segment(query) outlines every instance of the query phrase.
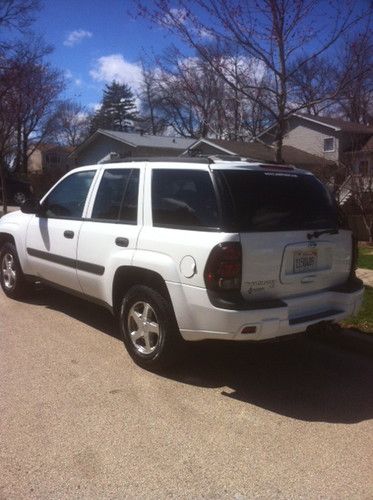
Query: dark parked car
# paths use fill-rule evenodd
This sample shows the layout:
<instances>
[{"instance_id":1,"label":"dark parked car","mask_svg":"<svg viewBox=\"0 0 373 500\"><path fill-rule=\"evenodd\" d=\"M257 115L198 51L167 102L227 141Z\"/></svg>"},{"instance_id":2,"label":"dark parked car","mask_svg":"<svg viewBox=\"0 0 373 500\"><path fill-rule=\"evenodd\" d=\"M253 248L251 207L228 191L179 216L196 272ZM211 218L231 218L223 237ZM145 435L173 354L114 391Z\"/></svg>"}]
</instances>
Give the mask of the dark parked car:
<instances>
[{"instance_id":1,"label":"dark parked car","mask_svg":"<svg viewBox=\"0 0 373 500\"><path fill-rule=\"evenodd\" d=\"M24 181L17 179L13 177L6 177L6 184L7 202L18 206L25 202L31 195L31 191L30 184ZM2 184L0 179L0 202L2 199Z\"/></svg>"}]
</instances>

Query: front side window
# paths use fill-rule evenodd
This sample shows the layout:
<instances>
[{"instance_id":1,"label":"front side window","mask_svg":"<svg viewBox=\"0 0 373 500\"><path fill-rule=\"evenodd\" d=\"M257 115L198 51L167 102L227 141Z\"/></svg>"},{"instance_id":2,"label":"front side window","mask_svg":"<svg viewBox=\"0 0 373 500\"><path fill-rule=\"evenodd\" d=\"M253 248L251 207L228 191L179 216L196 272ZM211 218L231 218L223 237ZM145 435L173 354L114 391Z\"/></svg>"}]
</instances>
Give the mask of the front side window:
<instances>
[{"instance_id":1,"label":"front side window","mask_svg":"<svg viewBox=\"0 0 373 500\"><path fill-rule=\"evenodd\" d=\"M82 217L83 210L88 192L95 174L94 170L90 171L84 171L75 173L66 178L57 185L44 201L42 205L45 217L70 218L78 218Z\"/></svg>"},{"instance_id":2,"label":"front side window","mask_svg":"<svg viewBox=\"0 0 373 500\"><path fill-rule=\"evenodd\" d=\"M189 229L216 228L219 226L218 208L215 193L209 172L196 170L166 169L154 169L152 179L152 205L153 225L160 227L169 227Z\"/></svg>"},{"instance_id":3,"label":"front side window","mask_svg":"<svg viewBox=\"0 0 373 500\"><path fill-rule=\"evenodd\" d=\"M324 140L324 152L332 152L335 150L334 139L335 138L327 138L325 139Z\"/></svg>"},{"instance_id":4,"label":"front side window","mask_svg":"<svg viewBox=\"0 0 373 500\"><path fill-rule=\"evenodd\" d=\"M102 177L95 201L92 213L92 218L107 221L121 221L132 224L137 224L138 189L139 181L139 169L106 169Z\"/></svg>"}]
</instances>

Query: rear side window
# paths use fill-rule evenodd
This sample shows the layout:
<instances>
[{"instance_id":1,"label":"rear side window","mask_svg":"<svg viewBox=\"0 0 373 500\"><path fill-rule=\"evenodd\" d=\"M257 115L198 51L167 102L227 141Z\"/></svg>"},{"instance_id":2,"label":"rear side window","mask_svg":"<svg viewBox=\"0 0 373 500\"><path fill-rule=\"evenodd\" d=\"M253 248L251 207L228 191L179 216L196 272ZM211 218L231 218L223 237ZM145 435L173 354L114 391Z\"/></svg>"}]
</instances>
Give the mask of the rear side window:
<instances>
[{"instance_id":1,"label":"rear side window","mask_svg":"<svg viewBox=\"0 0 373 500\"><path fill-rule=\"evenodd\" d=\"M314 177L310 175L291 173L263 172L235 170L236 171L218 170L214 173L219 179L222 189L230 195L225 198L225 218L228 225L239 231L250 231L255 232L335 228L339 225L336 205L332 197L325 187Z\"/></svg>"},{"instance_id":2,"label":"rear side window","mask_svg":"<svg viewBox=\"0 0 373 500\"><path fill-rule=\"evenodd\" d=\"M42 205L45 213L46 217L59 218L81 218L87 195L95 173L95 171L82 171L70 175L58 184L44 201Z\"/></svg>"},{"instance_id":3,"label":"rear side window","mask_svg":"<svg viewBox=\"0 0 373 500\"><path fill-rule=\"evenodd\" d=\"M137 224L137 218L138 191L139 177L139 169L106 169L101 180L96 197L92 213L92 218L109 222L114 222L121 221L124 223Z\"/></svg>"},{"instance_id":4,"label":"rear side window","mask_svg":"<svg viewBox=\"0 0 373 500\"><path fill-rule=\"evenodd\" d=\"M152 177L152 205L153 225L160 227L168 227L188 229L216 229L219 225L218 208L215 193L209 172L196 170L168 169L154 169Z\"/></svg>"}]
</instances>

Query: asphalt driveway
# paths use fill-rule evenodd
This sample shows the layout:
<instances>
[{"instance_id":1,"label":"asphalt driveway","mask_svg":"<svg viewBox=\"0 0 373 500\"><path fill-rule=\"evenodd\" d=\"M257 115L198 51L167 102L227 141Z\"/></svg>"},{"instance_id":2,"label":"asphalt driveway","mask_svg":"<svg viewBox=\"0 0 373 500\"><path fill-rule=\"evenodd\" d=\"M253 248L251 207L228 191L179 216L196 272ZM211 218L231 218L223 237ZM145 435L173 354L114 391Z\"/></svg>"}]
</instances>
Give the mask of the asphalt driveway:
<instances>
[{"instance_id":1,"label":"asphalt driveway","mask_svg":"<svg viewBox=\"0 0 373 500\"><path fill-rule=\"evenodd\" d=\"M14 302L0 295L0 499L39 498L233 498L373 498L373 364L369 353L350 352L336 343L324 342L318 338L287 343L258 345L200 344L191 347L182 363L163 376L146 372L133 364L116 335L112 318L106 311L61 293L40 290L29 302Z\"/></svg>"}]
</instances>

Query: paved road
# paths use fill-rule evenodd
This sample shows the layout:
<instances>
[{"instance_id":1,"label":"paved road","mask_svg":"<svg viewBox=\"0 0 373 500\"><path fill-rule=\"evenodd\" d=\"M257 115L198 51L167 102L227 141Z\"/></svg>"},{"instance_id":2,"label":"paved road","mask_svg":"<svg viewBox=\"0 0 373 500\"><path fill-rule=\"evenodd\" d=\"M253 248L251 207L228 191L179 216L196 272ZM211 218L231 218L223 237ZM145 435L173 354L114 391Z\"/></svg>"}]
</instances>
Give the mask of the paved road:
<instances>
[{"instance_id":1,"label":"paved road","mask_svg":"<svg viewBox=\"0 0 373 500\"><path fill-rule=\"evenodd\" d=\"M228 498L239 500L246 498L373 498L373 359L366 355L348 352L331 343L325 344L316 339L275 345L199 345L191 347L182 364L164 376L151 374L136 367L130 360L113 331L113 321L107 312L61 293L40 290L31 302L23 303L11 301L0 295L0 498L12 499L33 498L183 498Z\"/></svg>"}]
</instances>

